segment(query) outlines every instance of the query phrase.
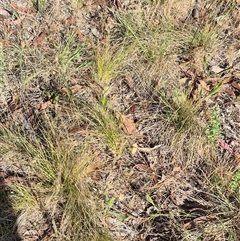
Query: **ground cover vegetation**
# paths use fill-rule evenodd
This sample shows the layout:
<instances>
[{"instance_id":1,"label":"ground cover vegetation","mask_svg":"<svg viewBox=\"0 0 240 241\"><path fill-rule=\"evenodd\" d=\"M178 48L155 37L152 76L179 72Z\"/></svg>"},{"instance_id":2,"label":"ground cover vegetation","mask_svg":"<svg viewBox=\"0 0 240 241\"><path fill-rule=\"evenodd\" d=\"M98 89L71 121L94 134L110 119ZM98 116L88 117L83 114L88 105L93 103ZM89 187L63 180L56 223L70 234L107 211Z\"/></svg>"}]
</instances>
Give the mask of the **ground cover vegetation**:
<instances>
[{"instance_id":1,"label":"ground cover vegetation","mask_svg":"<svg viewBox=\"0 0 240 241\"><path fill-rule=\"evenodd\" d=\"M39 0L3 0L0 4L0 203L0 240L14 240L35 241L40 240L103 241L124 240L131 241L228 240L236 241L240 239L240 96L240 33L239 0L194 1L190 0L102 0L98 1L84 0L59 0L55 1Z\"/></svg>"}]
</instances>

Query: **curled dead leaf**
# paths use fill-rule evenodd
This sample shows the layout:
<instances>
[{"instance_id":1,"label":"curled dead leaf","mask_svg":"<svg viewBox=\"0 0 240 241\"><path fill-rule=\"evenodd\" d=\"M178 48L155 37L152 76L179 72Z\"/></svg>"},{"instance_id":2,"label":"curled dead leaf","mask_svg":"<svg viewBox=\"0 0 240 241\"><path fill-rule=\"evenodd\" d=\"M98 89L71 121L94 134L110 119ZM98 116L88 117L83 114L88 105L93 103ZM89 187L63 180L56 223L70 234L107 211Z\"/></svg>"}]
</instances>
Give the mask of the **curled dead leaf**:
<instances>
[{"instance_id":1,"label":"curled dead leaf","mask_svg":"<svg viewBox=\"0 0 240 241\"><path fill-rule=\"evenodd\" d=\"M233 81L231 85L236 89L239 91L240 91L240 84L238 82L234 81Z\"/></svg>"},{"instance_id":2,"label":"curled dead leaf","mask_svg":"<svg viewBox=\"0 0 240 241\"><path fill-rule=\"evenodd\" d=\"M33 42L33 47L40 47L44 38L46 37L46 34L42 32L38 35L38 36Z\"/></svg>"},{"instance_id":3,"label":"curled dead leaf","mask_svg":"<svg viewBox=\"0 0 240 241\"><path fill-rule=\"evenodd\" d=\"M143 164L137 164L133 167L139 171L147 171L145 172L153 173L154 172L152 168L147 165Z\"/></svg>"},{"instance_id":4,"label":"curled dead leaf","mask_svg":"<svg viewBox=\"0 0 240 241\"><path fill-rule=\"evenodd\" d=\"M77 93L80 89L82 89L83 86L77 84L73 86L72 85L71 90L73 94Z\"/></svg>"},{"instance_id":5,"label":"curled dead leaf","mask_svg":"<svg viewBox=\"0 0 240 241\"><path fill-rule=\"evenodd\" d=\"M66 25L70 25L74 23L74 19L73 15L69 16L67 19L63 20L63 23L62 21L63 25L68 26Z\"/></svg>"},{"instance_id":6,"label":"curled dead leaf","mask_svg":"<svg viewBox=\"0 0 240 241\"><path fill-rule=\"evenodd\" d=\"M126 134L135 134L136 132L136 128L134 120L128 118L119 112L116 112L116 117L120 122L121 126L123 130Z\"/></svg>"},{"instance_id":7,"label":"curled dead leaf","mask_svg":"<svg viewBox=\"0 0 240 241\"><path fill-rule=\"evenodd\" d=\"M52 102L50 100L48 101L47 101L43 103L37 105L37 108L40 110L44 110L48 108L50 105L51 107Z\"/></svg>"},{"instance_id":8,"label":"curled dead leaf","mask_svg":"<svg viewBox=\"0 0 240 241\"><path fill-rule=\"evenodd\" d=\"M117 8L121 9L122 8L122 4L120 0L116 0L116 3L115 3L117 7Z\"/></svg>"},{"instance_id":9,"label":"curled dead leaf","mask_svg":"<svg viewBox=\"0 0 240 241\"><path fill-rule=\"evenodd\" d=\"M210 214L212 215L203 216L196 218L193 220L183 225L184 229L188 230L205 223L211 220L212 220L216 219L216 215L214 214Z\"/></svg>"},{"instance_id":10,"label":"curled dead leaf","mask_svg":"<svg viewBox=\"0 0 240 241\"><path fill-rule=\"evenodd\" d=\"M230 88L226 88L225 87L224 92L235 98L236 96L234 91Z\"/></svg>"},{"instance_id":11,"label":"curled dead leaf","mask_svg":"<svg viewBox=\"0 0 240 241\"><path fill-rule=\"evenodd\" d=\"M72 94L74 94L78 92L79 90L83 88L84 87L78 84L77 84L71 87L70 88L70 89L68 89L64 87L61 89L62 93L67 94L69 93L69 90L70 90Z\"/></svg>"},{"instance_id":12,"label":"curled dead leaf","mask_svg":"<svg viewBox=\"0 0 240 241\"><path fill-rule=\"evenodd\" d=\"M18 25L22 22L25 17L26 16L21 16L19 17L15 20L8 19L4 20L4 23L7 24L14 25Z\"/></svg>"},{"instance_id":13,"label":"curled dead leaf","mask_svg":"<svg viewBox=\"0 0 240 241\"><path fill-rule=\"evenodd\" d=\"M201 80L199 80L199 82L202 88L208 91L210 91L210 87L205 81Z\"/></svg>"},{"instance_id":14,"label":"curled dead leaf","mask_svg":"<svg viewBox=\"0 0 240 241\"><path fill-rule=\"evenodd\" d=\"M24 13L31 14L36 13L36 9L35 9L32 7L25 7L17 5L15 2L11 1L10 2L11 7L12 7L16 10Z\"/></svg>"}]
</instances>

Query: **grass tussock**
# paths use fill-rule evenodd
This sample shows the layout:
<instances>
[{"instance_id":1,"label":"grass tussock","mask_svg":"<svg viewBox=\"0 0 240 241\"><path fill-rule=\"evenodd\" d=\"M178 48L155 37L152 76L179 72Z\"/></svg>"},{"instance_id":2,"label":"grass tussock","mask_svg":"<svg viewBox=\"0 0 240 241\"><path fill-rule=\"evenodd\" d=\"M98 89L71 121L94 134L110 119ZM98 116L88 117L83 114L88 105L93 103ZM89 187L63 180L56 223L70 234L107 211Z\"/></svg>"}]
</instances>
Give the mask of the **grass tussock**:
<instances>
[{"instance_id":1,"label":"grass tussock","mask_svg":"<svg viewBox=\"0 0 240 241\"><path fill-rule=\"evenodd\" d=\"M28 209L39 209L46 217L48 221L52 223L52 228L53 236L59 240L101 240L104 236L108 241L107 235L100 232L98 225L98 217L95 216L96 210L96 205L93 194L89 191L88 180L89 176L94 169L94 154L90 153L88 147L84 144L71 143L70 139L62 139L50 128L49 132L43 132L40 139L38 135L32 134L31 138L24 136L19 132L2 132L1 141L8 144L8 151L13 148L24 153L29 157L29 173L26 173L21 183L12 183L12 193L11 198L13 201L13 207L20 216ZM34 179L29 178L34 172Z\"/></svg>"}]
</instances>

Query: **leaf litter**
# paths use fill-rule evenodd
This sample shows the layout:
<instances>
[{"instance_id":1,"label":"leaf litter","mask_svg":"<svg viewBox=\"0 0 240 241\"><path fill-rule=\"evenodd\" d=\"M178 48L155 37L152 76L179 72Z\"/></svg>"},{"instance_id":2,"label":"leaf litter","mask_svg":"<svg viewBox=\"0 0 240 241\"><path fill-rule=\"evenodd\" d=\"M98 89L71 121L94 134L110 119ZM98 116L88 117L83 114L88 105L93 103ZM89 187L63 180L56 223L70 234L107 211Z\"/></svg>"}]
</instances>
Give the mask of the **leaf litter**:
<instances>
[{"instance_id":1,"label":"leaf litter","mask_svg":"<svg viewBox=\"0 0 240 241\"><path fill-rule=\"evenodd\" d=\"M147 84L142 83L150 66L148 65L133 78L126 74L125 81L115 80L111 81L112 95L120 102L112 110L129 144L118 159L112 153L99 146L98 142L91 141L94 150L99 150L98 160L106 160L106 163L96 168L90 185L99 192L99 198L104 202L103 197L110 196L109 212L102 221L112 235L114 240L127 240L131 241L144 240L183 240L187 237L192 240L203 231L206 240L228 240L219 238L218 234L223 237L223 232L209 234L205 229L207 226L220 225L222 205L216 193L210 194L204 185L204 176L211 177L212 173L208 173L207 143L203 146L197 142L198 135L192 141L187 134L181 138L175 140L174 130L161 115L165 110L165 106L156 102L157 94L153 89L157 85L153 80L149 80ZM38 75L27 86L31 91L27 92L18 84L22 73L32 72L31 65L35 61L32 57L18 73L18 63L12 63L13 68L8 75L10 79L9 86L2 91L7 104L1 106L1 129L17 126L26 133L30 130L40 128L34 123L44 124L43 115L53 119L57 116L64 124L69 114L69 108L65 104L72 101L78 103L90 103L98 100L101 87L85 88L85 86L95 86L92 82L86 84L90 72L87 68L75 73L62 73L60 69L49 68L49 73ZM40 65L44 63L43 58L51 58L50 66L56 59L51 57L55 41L64 42L62 37L68 33L67 29L72 27L77 33L79 43L87 42L87 52L92 53L92 48L97 41L103 41L108 30L104 28L104 19L106 15L114 19L114 12L118 21L118 11L127 11L124 13L139 12L142 6L139 2L121 1L103 1L87 2L87 8L81 9L81 14L77 13L73 16L66 15L65 21L59 21L54 27L49 25L47 14L43 16L46 20L46 25L34 8L19 4L11 1L9 7L23 15L16 20L4 19L5 23L12 25L11 28L20 27L22 31L31 27L32 42L26 42L25 47L30 46L34 51L47 49L48 53L39 58ZM240 149L239 134L239 105L236 101L239 94L239 78L234 71L229 71L225 76L220 74L208 76L195 67L191 60L184 72L185 83L192 92L188 97L198 101L201 90L196 86L200 85L212 99L204 99L208 102L202 109L209 105L210 110L216 104L220 109L222 130L221 137L217 140L219 144L219 153L214 157L217 164L226 159L230 166L232 161L238 161ZM40 229L31 237L26 231L28 227L29 210L25 210L18 220L18 232L23 240L38 240L45 235L45 240L57 240L50 224L38 213ZM74 122L75 116L67 124L67 132L75 138L74 142L81 140L88 142L91 123ZM43 89L60 96L58 103L62 108L60 113L54 109L53 99L43 93ZM13 31L12 36L7 36L1 40L4 49L15 43L12 38L19 39L19 34ZM34 15L39 22L32 26L24 26L26 14ZM1 185L17 181L25 181L24 177L17 179L12 177L20 175L20 166L18 172L7 178ZM179 74L180 68L175 72L171 69L174 81ZM7 166L7 155L1 163L1 169ZM17 102L11 104L10 99L14 100L15 92L19 94ZM2 15L8 17L7 11L1 7ZM67 84L63 82L62 76L67 77ZM180 145L180 149L173 145L174 141ZM225 212L223 220L230 217ZM85 52L87 61L92 59ZM199 16L203 13L199 12L197 19L202 21ZM68 10L69 5L62 4ZM57 127L63 131L65 127ZM47 39L48 47L44 46ZM95 34L90 29L96 29ZM51 36L46 35L50 30ZM40 231L48 230L45 234ZM69 57L67 51L63 52ZM16 76L12 75L13 69ZM194 160L193 164L188 160ZM29 56L34 53L30 51ZM84 111L83 107L79 112Z\"/></svg>"}]
</instances>

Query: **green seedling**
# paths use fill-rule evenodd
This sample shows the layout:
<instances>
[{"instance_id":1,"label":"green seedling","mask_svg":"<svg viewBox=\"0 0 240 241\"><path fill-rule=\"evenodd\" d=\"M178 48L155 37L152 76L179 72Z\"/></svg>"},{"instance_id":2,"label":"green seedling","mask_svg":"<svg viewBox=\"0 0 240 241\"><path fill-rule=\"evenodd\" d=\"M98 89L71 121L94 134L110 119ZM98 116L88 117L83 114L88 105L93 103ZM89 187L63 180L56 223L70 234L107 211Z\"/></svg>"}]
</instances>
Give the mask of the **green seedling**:
<instances>
[{"instance_id":1,"label":"green seedling","mask_svg":"<svg viewBox=\"0 0 240 241\"><path fill-rule=\"evenodd\" d=\"M76 33L74 32L70 32L64 41L64 44L60 43L58 47L58 51L59 53L56 57L56 62L58 63L60 70L62 74L69 74L75 72L81 68L91 65L91 63L90 62L86 62L82 63L81 60L81 55L83 51L86 46L86 42L79 44L76 38Z\"/></svg>"},{"instance_id":2,"label":"green seedling","mask_svg":"<svg viewBox=\"0 0 240 241\"><path fill-rule=\"evenodd\" d=\"M159 209L155 204L153 200L150 195L146 194L146 201L150 203L152 206L153 204L154 210L158 211Z\"/></svg>"},{"instance_id":3,"label":"green seedling","mask_svg":"<svg viewBox=\"0 0 240 241\"><path fill-rule=\"evenodd\" d=\"M118 219L122 221L123 221L129 217L127 214L121 213L112 212L110 213Z\"/></svg>"},{"instance_id":4,"label":"green seedling","mask_svg":"<svg viewBox=\"0 0 240 241\"><path fill-rule=\"evenodd\" d=\"M110 214L114 216L118 219L122 221L123 221L128 218L128 215L123 213L119 213L111 211L112 208L114 204L115 200L115 198L113 197L110 199L107 198L107 206L105 210L105 215Z\"/></svg>"},{"instance_id":5,"label":"green seedling","mask_svg":"<svg viewBox=\"0 0 240 241\"><path fill-rule=\"evenodd\" d=\"M59 98L59 94L57 92L44 90L43 93L47 95L48 99L52 101L52 104L56 104L58 102Z\"/></svg>"},{"instance_id":6,"label":"green seedling","mask_svg":"<svg viewBox=\"0 0 240 241\"><path fill-rule=\"evenodd\" d=\"M113 197L110 199L109 200L107 196L106 200L107 208L106 206L105 214L108 214L113 206L115 201L115 198Z\"/></svg>"}]
</instances>

